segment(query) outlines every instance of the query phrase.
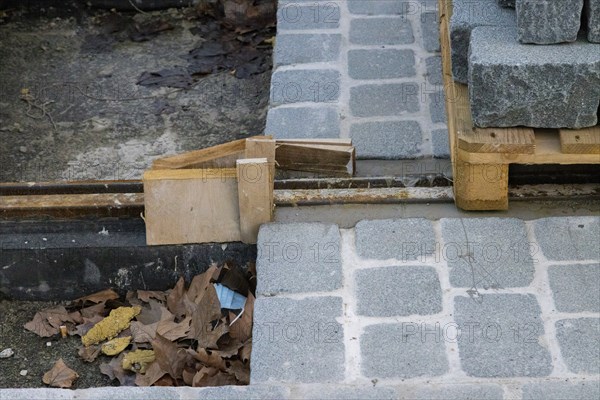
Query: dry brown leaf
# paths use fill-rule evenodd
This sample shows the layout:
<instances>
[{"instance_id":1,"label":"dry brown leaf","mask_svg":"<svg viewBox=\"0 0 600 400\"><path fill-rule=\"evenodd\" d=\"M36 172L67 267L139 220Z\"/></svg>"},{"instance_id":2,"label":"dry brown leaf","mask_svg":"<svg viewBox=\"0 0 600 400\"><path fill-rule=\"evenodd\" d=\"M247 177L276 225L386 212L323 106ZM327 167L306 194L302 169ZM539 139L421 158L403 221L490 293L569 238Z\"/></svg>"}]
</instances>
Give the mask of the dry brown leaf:
<instances>
[{"instance_id":1,"label":"dry brown leaf","mask_svg":"<svg viewBox=\"0 0 600 400\"><path fill-rule=\"evenodd\" d=\"M213 263L204 273L194 276L189 286L187 294L190 300L197 303L204 294L208 286L213 286L210 285L211 281L217 280L219 275L221 271L220 267Z\"/></svg>"},{"instance_id":2,"label":"dry brown leaf","mask_svg":"<svg viewBox=\"0 0 600 400\"><path fill-rule=\"evenodd\" d=\"M44 383L53 387L63 388L67 388L71 387L73 383L79 376L76 372L68 367L64 362L62 358L60 358L51 369L44 374L42 380Z\"/></svg>"},{"instance_id":3,"label":"dry brown leaf","mask_svg":"<svg viewBox=\"0 0 600 400\"><path fill-rule=\"evenodd\" d=\"M142 322L132 321L130 325L130 329L132 334L133 340L136 343L150 343L155 337L157 329L159 322L157 322L147 325L140 323Z\"/></svg>"},{"instance_id":4,"label":"dry brown leaf","mask_svg":"<svg viewBox=\"0 0 600 400\"><path fill-rule=\"evenodd\" d=\"M158 362L154 361L156 362L151 363L146 370L145 374L138 374L135 378L135 384L138 386L150 386L152 385L166 374L168 373L162 370Z\"/></svg>"},{"instance_id":5,"label":"dry brown leaf","mask_svg":"<svg viewBox=\"0 0 600 400\"><path fill-rule=\"evenodd\" d=\"M173 321L175 317L170 311L159 302L154 300L149 300L149 307L142 307L142 311L135 319L143 324L148 325L161 321L165 320L169 320Z\"/></svg>"},{"instance_id":6,"label":"dry brown leaf","mask_svg":"<svg viewBox=\"0 0 600 400\"><path fill-rule=\"evenodd\" d=\"M230 336L244 342L249 339L252 335L253 317L253 313L255 298L251 293L248 293L248 297L247 297L244 310L242 316L238 318L230 327Z\"/></svg>"},{"instance_id":7,"label":"dry brown leaf","mask_svg":"<svg viewBox=\"0 0 600 400\"><path fill-rule=\"evenodd\" d=\"M100 354L101 346L89 346L87 347L83 346L78 349L78 354L84 361L89 362L93 362L98 356Z\"/></svg>"},{"instance_id":8,"label":"dry brown leaf","mask_svg":"<svg viewBox=\"0 0 600 400\"><path fill-rule=\"evenodd\" d=\"M252 339L249 339L240 350L239 355L240 359L245 362L249 361L251 357L252 345Z\"/></svg>"},{"instance_id":9,"label":"dry brown leaf","mask_svg":"<svg viewBox=\"0 0 600 400\"><path fill-rule=\"evenodd\" d=\"M197 371L193 368L191 367L185 367L182 373L182 377L185 384L189 386L192 386L194 376L195 376Z\"/></svg>"},{"instance_id":10,"label":"dry brown leaf","mask_svg":"<svg viewBox=\"0 0 600 400\"><path fill-rule=\"evenodd\" d=\"M152 385L155 386L161 386L168 387L177 386L175 381L167 374L165 374Z\"/></svg>"},{"instance_id":11,"label":"dry brown leaf","mask_svg":"<svg viewBox=\"0 0 600 400\"><path fill-rule=\"evenodd\" d=\"M152 346L155 353L156 361L159 365L161 369L167 373L176 380L180 378L188 356L185 349L179 347L174 343L157 334L155 338L152 342Z\"/></svg>"},{"instance_id":12,"label":"dry brown leaf","mask_svg":"<svg viewBox=\"0 0 600 400\"><path fill-rule=\"evenodd\" d=\"M111 380L118 379L121 386L134 386L136 378L135 374L129 372L122 368L122 364L125 353L121 353L118 357L113 357L109 363L102 363L100 366L100 372L108 376Z\"/></svg>"},{"instance_id":13,"label":"dry brown leaf","mask_svg":"<svg viewBox=\"0 0 600 400\"><path fill-rule=\"evenodd\" d=\"M221 371L215 368L204 367L196 373L192 382L192 386L197 387L219 386L234 385L237 383L235 377L235 376L229 374Z\"/></svg>"},{"instance_id":14,"label":"dry brown leaf","mask_svg":"<svg viewBox=\"0 0 600 400\"><path fill-rule=\"evenodd\" d=\"M119 298L119 296L116 292L111 289L107 289L96 293L76 299L72 303L80 303L82 304L86 302L98 303L102 303L110 300L114 300Z\"/></svg>"},{"instance_id":15,"label":"dry brown leaf","mask_svg":"<svg viewBox=\"0 0 600 400\"><path fill-rule=\"evenodd\" d=\"M59 327L68 323L75 323L75 319L67 311L64 306L58 306L53 308L44 310L36 313L33 319L25 324L24 328L37 334L42 337L48 337L59 333Z\"/></svg>"},{"instance_id":16,"label":"dry brown leaf","mask_svg":"<svg viewBox=\"0 0 600 400\"><path fill-rule=\"evenodd\" d=\"M216 341L227 331L223 331L222 328L218 331L213 333L213 321L218 320L221 316L221 312L220 303L215 289L213 285L209 285L206 289L204 294L200 299L200 301L194 309L192 315L192 329L189 331L193 338L202 343L201 347L216 348ZM222 332L216 340L214 338L214 334Z\"/></svg>"},{"instance_id":17,"label":"dry brown leaf","mask_svg":"<svg viewBox=\"0 0 600 400\"><path fill-rule=\"evenodd\" d=\"M218 345L218 350L213 351L217 353L222 357L225 358L233 357L231 356L237 355L240 349L244 344L237 339L233 338L232 339L229 335L225 335L219 340Z\"/></svg>"},{"instance_id":18,"label":"dry brown leaf","mask_svg":"<svg viewBox=\"0 0 600 400\"><path fill-rule=\"evenodd\" d=\"M166 299L166 296L164 292L156 291L152 291L138 290L137 293L137 297L138 299L147 303L151 300L149 299L155 299L165 303Z\"/></svg>"},{"instance_id":19,"label":"dry brown leaf","mask_svg":"<svg viewBox=\"0 0 600 400\"><path fill-rule=\"evenodd\" d=\"M216 351L210 353L206 350L200 347L197 352L191 349L187 349L187 352L198 361L200 361L204 366L216 368L224 371L227 369L225 363L223 359Z\"/></svg>"},{"instance_id":20,"label":"dry brown leaf","mask_svg":"<svg viewBox=\"0 0 600 400\"><path fill-rule=\"evenodd\" d=\"M190 329L191 317L186 317L185 319L178 323L171 321L160 321L156 329L156 332L168 340L173 341L186 337Z\"/></svg>"},{"instance_id":21,"label":"dry brown leaf","mask_svg":"<svg viewBox=\"0 0 600 400\"><path fill-rule=\"evenodd\" d=\"M230 366L227 370L227 372L234 374L237 380L241 383L246 385L250 383L250 368L249 364L245 364L239 360L235 360L230 362Z\"/></svg>"},{"instance_id":22,"label":"dry brown leaf","mask_svg":"<svg viewBox=\"0 0 600 400\"><path fill-rule=\"evenodd\" d=\"M183 300L185 292L185 282L182 276L178 281L173 289L169 293L166 299L167 305L168 310L173 314L178 317L185 315L186 311L185 306Z\"/></svg>"},{"instance_id":23,"label":"dry brown leaf","mask_svg":"<svg viewBox=\"0 0 600 400\"><path fill-rule=\"evenodd\" d=\"M100 302L100 303L87 307L81 309L80 312L83 318L93 318L99 316L104 316L105 314L105 304L104 302Z\"/></svg>"},{"instance_id":24,"label":"dry brown leaf","mask_svg":"<svg viewBox=\"0 0 600 400\"><path fill-rule=\"evenodd\" d=\"M76 334L80 336L84 336L92 327L103 319L103 317L99 315L96 315L90 318L84 317L83 318L83 324L75 326L75 334Z\"/></svg>"},{"instance_id":25,"label":"dry brown leaf","mask_svg":"<svg viewBox=\"0 0 600 400\"><path fill-rule=\"evenodd\" d=\"M198 344L198 348L203 348L216 350L219 348L217 343L222 336L228 333L229 329L227 325L224 321L219 321L219 323L214 329L205 331L197 337Z\"/></svg>"}]
</instances>

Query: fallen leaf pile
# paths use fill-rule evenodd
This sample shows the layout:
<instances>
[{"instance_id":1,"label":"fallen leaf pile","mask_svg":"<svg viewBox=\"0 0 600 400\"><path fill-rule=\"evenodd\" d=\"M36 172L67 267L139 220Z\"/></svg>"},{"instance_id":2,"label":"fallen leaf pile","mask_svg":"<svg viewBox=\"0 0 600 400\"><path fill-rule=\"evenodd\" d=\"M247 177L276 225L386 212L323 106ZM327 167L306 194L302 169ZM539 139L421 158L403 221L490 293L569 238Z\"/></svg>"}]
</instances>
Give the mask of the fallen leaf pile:
<instances>
[{"instance_id":1,"label":"fallen leaf pile","mask_svg":"<svg viewBox=\"0 0 600 400\"><path fill-rule=\"evenodd\" d=\"M92 362L100 356L107 361L100 364L100 371L112 380L117 379L121 385L155 386L215 386L248 384L255 283L255 272L252 267L246 272L234 267L212 265L205 273L195 276L187 289L184 279L180 278L175 287L167 291L130 291L123 300L111 288L79 299L66 306L60 306L38 312L24 327L44 338L59 334L60 326L66 326L69 334L81 336L82 345L78 350L79 355L85 362ZM43 377L43 382L54 387L70 387L78 375L60 359ZM220 297L228 306L244 304L241 309L222 308Z\"/></svg>"}]
</instances>

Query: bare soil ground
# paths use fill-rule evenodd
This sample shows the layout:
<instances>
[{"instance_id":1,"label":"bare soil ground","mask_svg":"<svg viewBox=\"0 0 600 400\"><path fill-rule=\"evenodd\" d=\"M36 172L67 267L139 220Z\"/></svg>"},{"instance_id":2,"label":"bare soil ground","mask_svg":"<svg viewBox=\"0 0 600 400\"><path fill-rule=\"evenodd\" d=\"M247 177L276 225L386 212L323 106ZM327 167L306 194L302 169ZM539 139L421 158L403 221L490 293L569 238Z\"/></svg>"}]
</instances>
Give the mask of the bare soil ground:
<instances>
[{"instance_id":1,"label":"bare soil ground","mask_svg":"<svg viewBox=\"0 0 600 400\"><path fill-rule=\"evenodd\" d=\"M0 137L3 144L0 148L0 181L33 181L107 179L138 179L154 158L218 144L263 132L269 98L271 45L263 43L255 48L263 55L268 55L268 69L261 68L239 79L231 68L204 75L195 75L188 88L137 85L142 74L180 67L187 68L190 51L215 38L213 26L220 30L220 25L208 19L196 18L193 9L173 9L143 13L100 10L88 7L84 2L62 2L62 7L38 6L33 10L18 8L0 10ZM245 41L254 34L242 32L239 37Z\"/></svg>"}]
</instances>

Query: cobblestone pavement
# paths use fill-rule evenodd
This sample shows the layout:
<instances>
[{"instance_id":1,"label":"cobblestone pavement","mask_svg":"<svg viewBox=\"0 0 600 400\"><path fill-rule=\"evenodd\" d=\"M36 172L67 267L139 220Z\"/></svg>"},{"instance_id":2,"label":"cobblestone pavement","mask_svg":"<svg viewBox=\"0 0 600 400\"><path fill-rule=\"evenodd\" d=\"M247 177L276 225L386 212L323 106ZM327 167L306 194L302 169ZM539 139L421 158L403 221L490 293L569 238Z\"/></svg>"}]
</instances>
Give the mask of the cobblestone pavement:
<instances>
[{"instance_id":1,"label":"cobblestone pavement","mask_svg":"<svg viewBox=\"0 0 600 400\"><path fill-rule=\"evenodd\" d=\"M417 158L431 156L447 158L449 153L443 92L437 10L437 0L280 0L270 104L265 133L284 138L317 138L350 137L356 145L358 158L389 159Z\"/></svg>"},{"instance_id":2,"label":"cobblestone pavement","mask_svg":"<svg viewBox=\"0 0 600 400\"><path fill-rule=\"evenodd\" d=\"M250 387L192 388L104 388L80 390L32 389L0 390L1 400L30 399L245 399L249 398L286 399L600 399L600 217L561 217L525 221L513 218L409 219L361 221L352 229L339 229L336 225L317 223L266 224L260 229L257 261L258 283L255 307Z\"/></svg>"}]
</instances>

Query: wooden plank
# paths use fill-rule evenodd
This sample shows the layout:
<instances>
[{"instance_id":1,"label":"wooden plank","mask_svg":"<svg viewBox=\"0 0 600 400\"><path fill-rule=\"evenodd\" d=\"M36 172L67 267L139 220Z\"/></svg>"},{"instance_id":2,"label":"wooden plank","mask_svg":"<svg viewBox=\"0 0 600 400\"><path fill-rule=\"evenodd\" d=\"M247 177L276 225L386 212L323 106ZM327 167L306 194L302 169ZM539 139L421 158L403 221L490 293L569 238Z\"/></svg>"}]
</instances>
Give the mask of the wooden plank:
<instances>
[{"instance_id":1,"label":"wooden plank","mask_svg":"<svg viewBox=\"0 0 600 400\"><path fill-rule=\"evenodd\" d=\"M245 243L256 243L260 226L265 223L272 221L273 203L273 184L272 165L267 158L255 158L251 159L243 159L237 161L237 173L239 209L239 224L241 241Z\"/></svg>"},{"instance_id":2,"label":"wooden plank","mask_svg":"<svg viewBox=\"0 0 600 400\"><path fill-rule=\"evenodd\" d=\"M554 130L546 130L536 129L535 134L535 154L472 153L459 149L458 153L461 159L466 162L474 164L564 164L568 165L579 164L596 164L600 163L600 156L597 154L570 154L561 152L561 144L559 134Z\"/></svg>"},{"instance_id":3,"label":"wooden plank","mask_svg":"<svg viewBox=\"0 0 600 400\"><path fill-rule=\"evenodd\" d=\"M246 139L245 158L249 159L254 158L267 158L268 162L273 163L275 162L275 156L276 142L274 139L258 138L250 138Z\"/></svg>"},{"instance_id":4,"label":"wooden plank","mask_svg":"<svg viewBox=\"0 0 600 400\"><path fill-rule=\"evenodd\" d=\"M562 153L575 154L600 154L600 126L596 126L590 128L577 130L563 129L559 131Z\"/></svg>"},{"instance_id":5,"label":"wooden plank","mask_svg":"<svg viewBox=\"0 0 600 400\"><path fill-rule=\"evenodd\" d=\"M276 144L314 144L331 145L348 146L352 146L352 140L347 138L334 138L316 139L312 138L310 139L276 139Z\"/></svg>"},{"instance_id":6,"label":"wooden plank","mask_svg":"<svg viewBox=\"0 0 600 400\"><path fill-rule=\"evenodd\" d=\"M353 176L355 168L355 151L353 146L345 146L318 144L278 144L276 150L276 164L277 168L302 171L328 173L347 176Z\"/></svg>"},{"instance_id":7,"label":"wooden plank","mask_svg":"<svg viewBox=\"0 0 600 400\"><path fill-rule=\"evenodd\" d=\"M200 170L187 169L183 170L149 170L144 175L145 216L147 245L240 241L239 217L236 169L210 170Z\"/></svg>"}]
</instances>

